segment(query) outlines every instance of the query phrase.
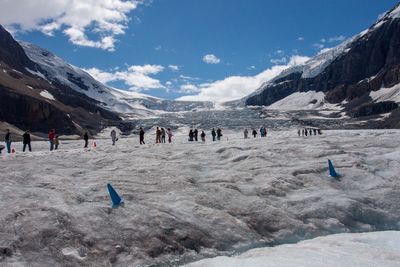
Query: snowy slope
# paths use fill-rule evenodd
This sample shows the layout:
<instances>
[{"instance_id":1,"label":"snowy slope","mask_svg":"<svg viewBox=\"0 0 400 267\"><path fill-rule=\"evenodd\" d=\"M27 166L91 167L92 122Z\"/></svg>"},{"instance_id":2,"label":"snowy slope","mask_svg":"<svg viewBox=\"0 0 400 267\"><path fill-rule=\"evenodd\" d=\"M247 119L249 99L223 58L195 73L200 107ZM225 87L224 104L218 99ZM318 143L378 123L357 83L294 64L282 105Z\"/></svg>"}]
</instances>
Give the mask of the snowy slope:
<instances>
[{"instance_id":1,"label":"snowy slope","mask_svg":"<svg viewBox=\"0 0 400 267\"><path fill-rule=\"evenodd\" d=\"M325 94L322 92L309 91L307 92L296 92L283 99L278 101L271 105L266 108L269 109L273 109L285 111L286 110L307 110L326 109L341 110L341 108L336 105L333 105L325 102Z\"/></svg>"},{"instance_id":2,"label":"snowy slope","mask_svg":"<svg viewBox=\"0 0 400 267\"><path fill-rule=\"evenodd\" d=\"M317 238L292 245L283 245L269 248L255 249L235 257L218 257L187 265L187 267L282 267L374 267L378 266L393 267L398 267L400 263L400 232L391 231L379 232L351 234L340 234Z\"/></svg>"},{"instance_id":3,"label":"snowy slope","mask_svg":"<svg viewBox=\"0 0 400 267\"><path fill-rule=\"evenodd\" d=\"M400 3L396 7L389 11L368 29L352 37L335 47L324 49L315 56L304 63L284 70L278 75L263 85L254 92L242 100L243 101L261 94L271 88L283 88L280 90L289 89L283 86L284 84L292 81L292 79L303 80L301 81L314 78L323 73L325 69L329 66L336 60L344 56L348 53L362 41L368 41L370 36L379 29L400 18ZM302 109L314 109L325 108L324 105L307 105L313 92L323 90L323 88L319 88L307 89L307 85L304 85L298 88L298 84L294 83L289 86L297 89L299 91L310 91L306 93L300 92L294 92L292 95L286 96L286 99L278 100L278 103L274 103L269 106L275 109L282 108L282 110L286 110L291 109L295 110ZM387 94L385 88L382 89L386 92L371 92L371 96L375 100L377 95ZM371 77L371 78L360 81L358 82L370 82L376 77ZM324 102L322 98L316 97L319 102ZM294 74L298 74L300 78L293 78ZM334 88L324 88L325 92L328 89L330 90ZM395 45L392 49L398 49ZM331 77L324 77L324 79L328 79ZM391 98L386 97L388 101ZM312 88L312 84L308 87ZM279 94L279 92L275 92L275 94ZM379 100L382 101L383 97Z\"/></svg>"},{"instance_id":4,"label":"snowy slope","mask_svg":"<svg viewBox=\"0 0 400 267\"><path fill-rule=\"evenodd\" d=\"M83 94L99 102L101 106L112 111L125 114L131 117L134 116L143 117L156 115L160 112L169 111L173 112L178 111L188 111L201 108L212 108L212 104L205 102L190 102L166 100L139 93L124 91L109 87L96 80L86 72L79 68L70 64L51 52L32 44L24 42L19 42L30 59L39 65L45 73L40 73L36 71L29 70L30 72L51 82L57 82Z\"/></svg>"},{"instance_id":5,"label":"snowy slope","mask_svg":"<svg viewBox=\"0 0 400 267\"><path fill-rule=\"evenodd\" d=\"M400 84L397 84L390 88L381 88L380 90L376 91L372 91L370 92L370 96L375 102L392 101L397 102L395 103L400 103Z\"/></svg>"},{"instance_id":6,"label":"snowy slope","mask_svg":"<svg viewBox=\"0 0 400 267\"><path fill-rule=\"evenodd\" d=\"M187 143L187 128L178 130L173 144L154 145L153 130L145 135L146 144L140 147L138 137L120 138L115 147L111 146L109 139L96 140L97 147L88 151L83 150L83 141L61 141L60 150L49 153L47 142L33 142L33 153L21 153L21 143L14 143L17 154L0 157L2 168L0 175L0 242L12 253L1 261L0 265L14 264L20 266L142 266L151 265L166 266L245 251L260 246L289 243L335 233L400 230L400 183L399 179L400 159L400 132L395 130L337 131L324 131L324 135L305 138L297 137L297 131L269 131L269 137L244 140L241 133L225 132L221 142L210 142L210 134L207 130L207 143ZM110 182L125 200L125 207L111 209L106 186ZM342 178L338 181L327 176L327 158L333 161ZM375 266L382 262L377 257Z\"/></svg>"}]
</instances>

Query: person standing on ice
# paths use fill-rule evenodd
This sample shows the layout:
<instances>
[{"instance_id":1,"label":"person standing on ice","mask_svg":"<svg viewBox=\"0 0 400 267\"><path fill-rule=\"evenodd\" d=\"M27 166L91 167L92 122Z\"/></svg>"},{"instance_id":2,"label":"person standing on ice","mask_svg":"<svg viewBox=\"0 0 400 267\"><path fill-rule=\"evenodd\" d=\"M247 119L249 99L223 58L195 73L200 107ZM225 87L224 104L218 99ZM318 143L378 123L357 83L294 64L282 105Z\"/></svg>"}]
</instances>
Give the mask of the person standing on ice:
<instances>
[{"instance_id":1,"label":"person standing on ice","mask_svg":"<svg viewBox=\"0 0 400 267\"><path fill-rule=\"evenodd\" d=\"M302 130L298 129L298 134L299 138L301 135L301 131Z\"/></svg>"},{"instance_id":2,"label":"person standing on ice","mask_svg":"<svg viewBox=\"0 0 400 267\"><path fill-rule=\"evenodd\" d=\"M260 136L263 137L264 137L264 129L262 126L260 129Z\"/></svg>"},{"instance_id":3,"label":"person standing on ice","mask_svg":"<svg viewBox=\"0 0 400 267\"><path fill-rule=\"evenodd\" d=\"M48 138L50 146L50 151L53 151L54 147L55 131L55 129L53 129L49 132L48 137Z\"/></svg>"},{"instance_id":4,"label":"person standing on ice","mask_svg":"<svg viewBox=\"0 0 400 267\"><path fill-rule=\"evenodd\" d=\"M166 133L164 128L161 128L161 143L166 143L165 139L166 140L165 136L166 138Z\"/></svg>"},{"instance_id":5,"label":"person standing on ice","mask_svg":"<svg viewBox=\"0 0 400 267\"><path fill-rule=\"evenodd\" d=\"M172 142L172 138L173 134L170 128L168 128L167 131L168 138L168 142L171 143Z\"/></svg>"},{"instance_id":6,"label":"person standing on ice","mask_svg":"<svg viewBox=\"0 0 400 267\"><path fill-rule=\"evenodd\" d=\"M193 141L194 133L192 129L190 129L189 133L188 137L189 135L189 142L192 142Z\"/></svg>"},{"instance_id":7,"label":"person standing on ice","mask_svg":"<svg viewBox=\"0 0 400 267\"><path fill-rule=\"evenodd\" d=\"M9 129L6 129L5 140L5 144L7 149L7 153L11 153L11 144L12 142L11 137L11 133Z\"/></svg>"},{"instance_id":8,"label":"person standing on ice","mask_svg":"<svg viewBox=\"0 0 400 267\"><path fill-rule=\"evenodd\" d=\"M247 127L244 131L244 139L248 139L248 132Z\"/></svg>"},{"instance_id":9,"label":"person standing on ice","mask_svg":"<svg viewBox=\"0 0 400 267\"><path fill-rule=\"evenodd\" d=\"M30 152L32 151L31 144L31 137L29 131L27 131L23 134L22 138L23 136L23 152L25 152L26 148L27 145Z\"/></svg>"},{"instance_id":10,"label":"person standing on ice","mask_svg":"<svg viewBox=\"0 0 400 267\"><path fill-rule=\"evenodd\" d=\"M213 141L216 141L216 133L214 127L211 132L212 137Z\"/></svg>"},{"instance_id":11,"label":"person standing on ice","mask_svg":"<svg viewBox=\"0 0 400 267\"><path fill-rule=\"evenodd\" d=\"M84 148L88 148L88 144L89 136L87 130L84 134L83 138L85 142Z\"/></svg>"},{"instance_id":12,"label":"person standing on ice","mask_svg":"<svg viewBox=\"0 0 400 267\"><path fill-rule=\"evenodd\" d=\"M207 141L205 139L206 135L204 131L202 131L200 136L203 143L204 142Z\"/></svg>"},{"instance_id":13,"label":"person standing on ice","mask_svg":"<svg viewBox=\"0 0 400 267\"><path fill-rule=\"evenodd\" d=\"M254 137L255 139L257 135L257 131L254 129L253 128L252 134Z\"/></svg>"},{"instance_id":14,"label":"person standing on ice","mask_svg":"<svg viewBox=\"0 0 400 267\"><path fill-rule=\"evenodd\" d=\"M156 127L156 143L161 143L161 129L160 131L159 127Z\"/></svg>"},{"instance_id":15,"label":"person standing on ice","mask_svg":"<svg viewBox=\"0 0 400 267\"><path fill-rule=\"evenodd\" d=\"M57 150L60 143L59 140L59 136L57 135L55 135L54 140L54 150Z\"/></svg>"},{"instance_id":16,"label":"person standing on ice","mask_svg":"<svg viewBox=\"0 0 400 267\"><path fill-rule=\"evenodd\" d=\"M114 146L117 140L117 133L116 133L115 129L113 129L110 134L111 139L112 141L112 145Z\"/></svg>"},{"instance_id":17,"label":"person standing on ice","mask_svg":"<svg viewBox=\"0 0 400 267\"><path fill-rule=\"evenodd\" d=\"M219 128L217 128L217 140L220 141L222 136L222 130Z\"/></svg>"},{"instance_id":18,"label":"person standing on ice","mask_svg":"<svg viewBox=\"0 0 400 267\"><path fill-rule=\"evenodd\" d=\"M144 135L145 133L142 127L140 127L139 138L140 136L140 145L145 144L144 139Z\"/></svg>"},{"instance_id":19,"label":"person standing on ice","mask_svg":"<svg viewBox=\"0 0 400 267\"><path fill-rule=\"evenodd\" d=\"M194 141L196 141L197 143L198 139L198 131L196 128L193 133L194 133Z\"/></svg>"}]
</instances>

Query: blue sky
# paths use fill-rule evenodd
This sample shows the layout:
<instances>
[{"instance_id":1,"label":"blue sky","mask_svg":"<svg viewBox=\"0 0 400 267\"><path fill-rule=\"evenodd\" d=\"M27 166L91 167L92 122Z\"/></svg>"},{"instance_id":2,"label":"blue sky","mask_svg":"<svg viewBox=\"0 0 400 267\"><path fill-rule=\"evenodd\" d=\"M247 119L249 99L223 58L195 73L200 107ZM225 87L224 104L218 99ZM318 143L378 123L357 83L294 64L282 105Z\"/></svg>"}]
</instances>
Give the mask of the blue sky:
<instances>
[{"instance_id":1,"label":"blue sky","mask_svg":"<svg viewBox=\"0 0 400 267\"><path fill-rule=\"evenodd\" d=\"M20 0L4 4L0 15L0 22L10 29L18 39L36 44L53 52L72 64L86 69L97 78L117 88L138 91L158 97L173 99L187 95L209 94L217 98L238 91L233 96L244 94L256 89L261 78L253 78L266 70L274 70L266 76L275 74L274 65L287 65L292 57L296 55L303 59L314 55L324 48L331 47L369 27L383 13L394 6L399 1L391 0L286 0L278 1L256 0L156 0L150 1L96 0L56 0L43 11L44 0ZM65 5L65 1L74 6L85 4L101 5L83 12L85 5L77 11ZM114 11L115 16L110 18L103 14ZM114 3L126 5L115 9ZM75 25L75 21L83 21L81 25ZM13 16L6 16L10 11L14 12ZM32 16L31 21L26 16ZM240 92L241 87L247 87Z\"/></svg>"}]
</instances>

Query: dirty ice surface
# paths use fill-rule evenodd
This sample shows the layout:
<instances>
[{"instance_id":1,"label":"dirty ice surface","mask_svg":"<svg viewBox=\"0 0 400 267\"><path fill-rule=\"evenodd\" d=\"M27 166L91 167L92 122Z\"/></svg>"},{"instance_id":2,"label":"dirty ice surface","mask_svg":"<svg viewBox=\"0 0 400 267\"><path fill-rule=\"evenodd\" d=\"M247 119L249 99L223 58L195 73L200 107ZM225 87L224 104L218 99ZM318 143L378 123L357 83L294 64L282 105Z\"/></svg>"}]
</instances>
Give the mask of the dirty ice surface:
<instances>
[{"instance_id":1,"label":"dirty ice surface","mask_svg":"<svg viewBox=\"0 0 400 267\"><path fill-rule=\"evenodd\" d=\"M33 142L33 153L21 153L21 143L14 144L17 154L0 156L0 266L168 266L188 263L206 258L241 253L253 248L289 243L336 233L400 230L400 130L363 130L359 131L325 131L323 136L297 137L297 131L269 131L269 137L244 140L241 134L225 133L221 142L210 142L210 134L207 130L207 143L188 143L186 135L178 135L172 144L154 145L154 136L146 136L146 145L138 146L138 137L121 138L113 148L108 139L96 140L97 147L83 150L83 141L61 141L59 151L47 152L48 144L44 142ZM106 186L110 182L126 202L124 207L112 209ZM328 177L327 159L331 159L342 177L338 180Z\"/></svg>"},{"instance_id":2,"label":"dirty ice surface","mask_svg":"<svg viewBox=\"0 0 400 267\"><path fill-rule=\"evenodd\" d=\"M291 245L282 245L274 247L254 249L236 257L227 257L223 256L200 261L189 265L186 267L291 267L295 266L300 267L372 267L380 266L389 267L398 267L400 263L400 231L383 231L381 232L342 234L333 235L325 237L319 237L311 240L303 241L297 244Z\"/></svg>"}]
</instances>

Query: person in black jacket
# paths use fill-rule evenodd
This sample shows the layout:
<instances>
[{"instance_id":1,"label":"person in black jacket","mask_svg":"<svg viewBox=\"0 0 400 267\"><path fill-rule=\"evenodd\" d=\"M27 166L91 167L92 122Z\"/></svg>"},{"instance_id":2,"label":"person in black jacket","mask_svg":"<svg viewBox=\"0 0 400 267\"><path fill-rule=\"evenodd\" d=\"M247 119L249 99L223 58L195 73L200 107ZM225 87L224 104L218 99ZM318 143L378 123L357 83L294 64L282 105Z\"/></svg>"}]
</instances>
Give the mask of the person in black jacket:
<instances>
[{"instance_id":1,"label":"person in black jacket","mask_svg":"<svg viewBox=\"0 0 400 267\"><path fill-rule=\"evenodd\" d=\"M198 131L196 128L193 133L194 133L194 141L196 141L197 143L198 139Z\"/></svg>"},{"instance_id":2,"label":"person in black jacket","mask_svg":"<svg viewBox=\"0 0 400 267\"><path fill-rule=\"evenodd\" d=\"M252 134L254 137L255 139L257 135L257 131L254 129L253 128Z\"/></svg>"},{"instance_id":3,"label":"person in black jacket","mask_svg":"<svg viewBox=\"0 0 400 267\"><path fill-rule=\"evenodd\" d=\"M23 152L25 152L26 148L27 145L30 152L32 151L31 144L31 138L30 133L31 132L27 131L23 134L22 138L23 136Z\"/></svg>"},{"instance_id":4,"label":"person in black jacket","mask_svg":"<svg viewBox=\"0 0 400 267\"><path fill-rule=\"evenodd\" d=\"M189 135L189 141L191 142L195 139L193 139L194 137L194 133L192 129L190 129L189 133L188 137Z\"/></svg>"},{"instance_id":5,"label":"person in black jacket","mask_svg":"<svg viewBox=\"0 0 400 267\"><path fill-rule=\"evenodd\" d=\"M213 128L211 132L212 137L213 141L216 141L216 132L214 128Z\"/></svg>"},{"instance_id":6,"label":"person in black jacket","mask_svg":"<svg viewBox=\"0 0 400 267\"><path fill-rule=\"evenodd\" d=\"M140 136L140 145L145 144L144 139L144 135L145 133L142 127L140 127L139 138Z\"/></svg>"},{"instance_id":7,"label":"person in black jacket","mask_svg":"<svg viewBox=\"0 0 400 267\"><path fill-rule=\"evenodd\" d=\"M85 142L84 148L88 148L88 143L89 137L88 132L85 132L84 136L83 137L83 138Z\"/></svg>"},{"instance_id":8,"label":"person in black jacket","mask_svg":"<svg viewBox=\"0 0 400 267\"><path fill-rule=\"evenodd\" d=\"M7 153L11 153L11 144L12 142L11 137L11 133L9 129L7 129L6 132L5 138L5 142L7 150Z\"/></svg>"}]
</instances>

